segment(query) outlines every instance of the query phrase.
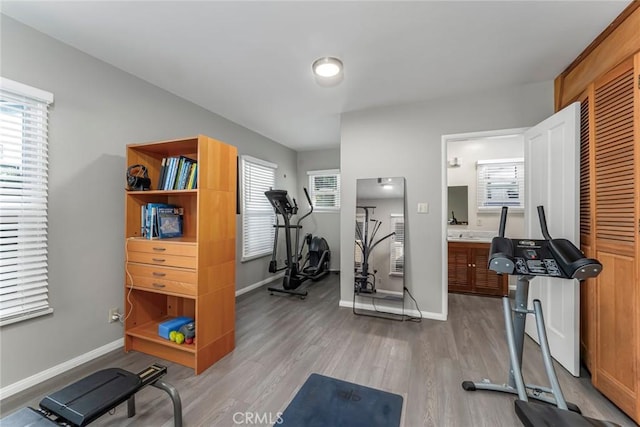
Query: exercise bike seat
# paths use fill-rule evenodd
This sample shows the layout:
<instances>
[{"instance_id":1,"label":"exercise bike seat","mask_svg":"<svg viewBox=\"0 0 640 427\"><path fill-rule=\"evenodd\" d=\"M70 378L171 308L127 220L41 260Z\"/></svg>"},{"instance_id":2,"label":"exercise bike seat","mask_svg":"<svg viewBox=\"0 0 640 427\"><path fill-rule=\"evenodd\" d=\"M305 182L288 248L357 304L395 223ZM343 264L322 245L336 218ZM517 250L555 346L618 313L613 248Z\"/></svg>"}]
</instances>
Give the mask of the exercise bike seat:
<instances>
[{"instance_id":1,"label":"exercise bike seat","mask_svg":"<svg viewBox=\"0 0 640 427\"><path fill-rule=\"evenodd\" d=\"M141 378L136 374L117 368L109 368L94 373L44 398L40 403L40 407L53 413L78 426L85 426L113 408L131 397L143 386Z\"/></svg>"},{"instance_id":2,"label":"exercise bike seat","mask_svg":"<svg viewBox=\"0 0 640 427\"><path fill-rule=\"evenodd\" d=\"M575 279L582 280L597 276L602 270L602 264L597 260L590 258L585 258L584 255L573 243L566 239L559 238L548 240L549 248L557 262L559 266L563 271L567 277Z\"/></svg>"},{"instance_id":3,"label":"exercise bike seat","mask_svg":"<svg viewBox=\"0 0 640 427\"><path fill-rule=\"evenodd\" d=\"M513 243L512 240L504 237L497 236L492 239L488 264L488 268L500 274L513 274L515 267L515 263Z\"/></svg>"},{"instance_id":4,"label":"exercise bike seat","mask_svg":"<svg viewBox=\"0 0 640 427\"><path fill-rule=\"evenodd\" d=\"M547 404L541 404L517 399L515 402L515 411L518 417L525 427L620 427L620 425L612 422L593 419L582 415L572 411L559 409L555 406Z\"/></svg>"}]
</instances>

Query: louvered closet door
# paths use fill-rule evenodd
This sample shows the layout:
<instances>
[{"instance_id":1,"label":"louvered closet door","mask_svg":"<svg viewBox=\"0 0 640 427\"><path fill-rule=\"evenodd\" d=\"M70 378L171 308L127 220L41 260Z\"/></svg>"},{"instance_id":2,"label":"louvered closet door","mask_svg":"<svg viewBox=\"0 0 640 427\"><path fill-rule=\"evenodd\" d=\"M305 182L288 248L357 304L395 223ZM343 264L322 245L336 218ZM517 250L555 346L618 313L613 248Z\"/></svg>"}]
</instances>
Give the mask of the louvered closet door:
<instances>
[{"instance_id":1,"label":"louvered closet door","mask_svg":"<svg viewBox=\"0 0 640 427\"><path fill-rule=\"evenodd\" d=\"M593 162L591 158L593 154L591 149L593 138L593 120L589 119L593 116L593 84L580 98L580 233L580 241L581 249L587 257L594 257L592 242L592 198L591 193L592 187L590 183ZM582 282L580 288L580 348L581 358L589 371L593 371L593 352L595 348L595 279L589 279Z\"/></svg>"},{"instance_id":2,"label":"louvered closet door","mask_svg":"<svg viewBox=\"0 0 640 427\"><path fill-rule=\"evenodd\" d=\"M636 170L638 166L637 137L634 130L635 115L639 113L637 104L634 111L634 96L638 97L633 62L629 60L622 64L595 83L595 136L594 142L595 154L595 173L594 180L595 224L594 228L596 256L603 264L603 271L596 280L596 368L593 377L594 384L618 406L638 421L639 378L638 313L637 252L638 223Z\"/></svg>"}]
</instances>

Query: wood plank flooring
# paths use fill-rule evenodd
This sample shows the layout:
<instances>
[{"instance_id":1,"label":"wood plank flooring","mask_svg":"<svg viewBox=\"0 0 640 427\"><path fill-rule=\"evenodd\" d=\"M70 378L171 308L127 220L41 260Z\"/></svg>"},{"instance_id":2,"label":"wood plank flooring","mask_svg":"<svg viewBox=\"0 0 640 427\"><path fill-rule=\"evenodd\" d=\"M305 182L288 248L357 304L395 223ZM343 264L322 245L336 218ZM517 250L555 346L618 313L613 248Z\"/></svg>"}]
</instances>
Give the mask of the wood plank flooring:
<instances>
[{"instance_id":1,"label":"wood plank flooring","mask_svg":"<svg viewBox=\"0 0 640 427\"><path fill-rule=\"evenodd\" d=\"M500 299L449 294L449 321L424 320L420 323L395 321L354 315L349 308L339 308L339 275L332 274L322 281L310 284L308 297L304 300L284 295L270 296L265 287L240 296L237 301L236 350L197 377L192 370L168 362L169 372L165 380L177 388L182 400L185 426L238 426L272 425L311 373L317 373L399 394L404 397L403 422L404 427L423 426L521 426L513 410L514 396L483 391L465 392L460 385L463 380L477 381L487 377L500 384L507 379L508 363ZM118 350L0 402L2 417L24 406L36 406L43 396L102 368L119 367L137 372L158 359L140 353ZM172 404L163 391L148 387L136 395L137 416L126 419L126 405L119 406L113 414L106 414L91 425L104 426L172 426ZM585 415L615 422L625 427L637 425L592 387L588 375L577 379L557 366L560 383L567 399L579 405ZM526 382L546 384L539 348L528 338L525 344L524 373ZM246 412L272 417L261 423L247 423Z\"/></svg>"}]
</instances>

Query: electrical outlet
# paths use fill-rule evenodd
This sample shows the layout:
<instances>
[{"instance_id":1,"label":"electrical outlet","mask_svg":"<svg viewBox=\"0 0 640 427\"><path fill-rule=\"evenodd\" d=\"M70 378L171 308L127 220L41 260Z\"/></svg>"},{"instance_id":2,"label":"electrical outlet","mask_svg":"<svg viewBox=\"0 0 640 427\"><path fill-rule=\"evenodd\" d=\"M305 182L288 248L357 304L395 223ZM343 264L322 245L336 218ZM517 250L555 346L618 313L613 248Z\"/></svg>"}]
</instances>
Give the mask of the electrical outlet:
<instances>
[{"instance_id":1,"label":"electrical outlet","mask_svg":"<svg viewBox=\"0 0 640 427\"><path fill-rule=\"evenodd\" d=\"M111 308L109 311L109 315L108 319L109 323L112 323L120 320L120 317L119 310L116 306L116 308Z\"/></svg>"}]
</instances>

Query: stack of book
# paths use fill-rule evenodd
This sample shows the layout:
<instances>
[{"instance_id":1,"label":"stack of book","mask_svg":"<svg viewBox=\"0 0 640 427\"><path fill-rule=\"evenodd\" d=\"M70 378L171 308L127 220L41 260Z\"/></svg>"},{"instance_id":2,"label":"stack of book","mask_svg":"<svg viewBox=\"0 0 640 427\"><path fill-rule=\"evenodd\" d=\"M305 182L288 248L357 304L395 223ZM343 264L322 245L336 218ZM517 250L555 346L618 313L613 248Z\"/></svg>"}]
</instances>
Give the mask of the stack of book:
<instances>
[{"instance_id":1,"label":"stack of book","mask_svg":"<svg viewBox=\"0 0 640 427\"><path fill-rule=\"evenodd\" d=\"M174 205L163 203L149 203L141 206L141 236L151 239L158 239L175 237L179 237L183 235L183 208Z\"/></svg>"},{"instance_id":2,"label":"stack of book","mask_svg":"<svg viewBox=\"0 0 640 427\"><path fill-rule=\"evenodd\" d=\"M172 190L197 189L197 161L184 156L171 157L163 158L161 162L161 168L157 188L159 190Z\"/></svg>"}]
</instances>

